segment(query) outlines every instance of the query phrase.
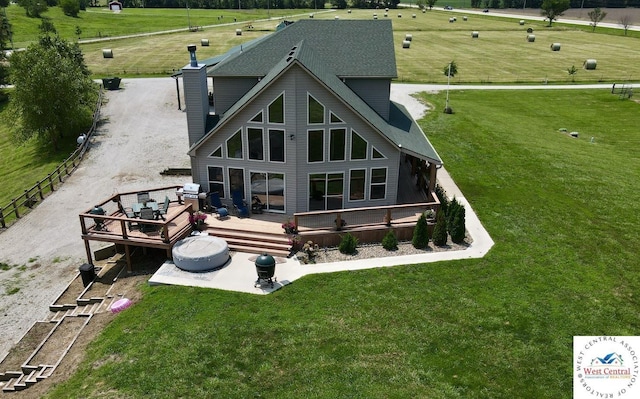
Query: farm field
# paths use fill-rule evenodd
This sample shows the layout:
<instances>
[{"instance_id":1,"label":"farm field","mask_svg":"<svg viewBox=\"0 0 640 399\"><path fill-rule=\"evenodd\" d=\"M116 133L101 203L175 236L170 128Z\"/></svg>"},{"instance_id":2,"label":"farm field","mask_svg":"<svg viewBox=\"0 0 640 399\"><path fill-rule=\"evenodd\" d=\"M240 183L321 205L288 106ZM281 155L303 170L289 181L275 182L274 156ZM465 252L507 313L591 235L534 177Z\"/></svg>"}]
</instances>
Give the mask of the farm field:
<instances>
[{"instance_id":1,"label":"farm field","mask_svg":"<svg viewBox=\"0 0 640 399\"><path fill-rule=\"evenodd\" d=\"M406 13L410 10L395 10L388 12L393 21L399 82L446 83L446 77L441 70L452 60L456 60L459 72L451 83L530 83L613 82L640 80L640 46L639 37L613 35L557 25L549 29L540 21L530 21L521 27L517 20L470 15L465 23L459 13L455 23L448 22L452 13L437 11L417 14L415 19ZM178 70L188 62L187 44L200 44L201 39L207 39L211 45L198 47L198 58L202 60L223 53L229 49L272 32L279 21L252 21L250 30L245 23L204 29L200 32L186 32L160 36L143 37L106 42L82 44L82 48L88 65L96 76L136 76L152 74L170 74ZM314 14L314 18L372 18L373 10L354 10L350 13L341 11ZM585 59L596 59L598 67L594 70L582 69ZM402 42L407 34L413 35L410 49L402 48ZM101 53L104 48L112 49L115 58L105 59ZM527 28L534 29L535 42L527 42ZM561 43L561 51L551 51L551 43ZM571 77L566 71L574 65L579 71ZM476 40L470 36L475 30L480 34ZM242 36L236 36L236 29L243 29ZM398 18L393 16L404 11L405 16ZM377 12L379 18L383 18L383 12Z\"/></svg>"}]
</instances>

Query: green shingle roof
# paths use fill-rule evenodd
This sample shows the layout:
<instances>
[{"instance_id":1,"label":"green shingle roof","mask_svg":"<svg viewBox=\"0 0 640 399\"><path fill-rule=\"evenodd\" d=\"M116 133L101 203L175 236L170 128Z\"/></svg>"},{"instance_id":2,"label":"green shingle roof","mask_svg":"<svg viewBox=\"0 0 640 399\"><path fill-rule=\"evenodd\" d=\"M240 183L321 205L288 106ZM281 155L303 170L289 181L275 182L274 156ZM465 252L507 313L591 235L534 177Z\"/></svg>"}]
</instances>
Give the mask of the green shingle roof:
<instances>
[{"instance_id":1,"label":"green shingle roof","mask_svg":"<svg viewBox=\"0 0 640 399\"><path fill-rule=\"evenodd\" d=\"M437 164L442 164L441 159L420 128L403 106L394 102L390 102L390 121L385 120L358 96L337 76L325 64L323 58L317 54L314 47L309 45L309 40L305 37L303 41L294 42L283 52L283 56L272 67L256 85L220 117L217 125L220 126L230 119L254 97L286 71L291 65L295 64L306 70L320 81L349 107L358 114L403 152L425 159ZM211 131L190 148L190 154L195 156L195 150L214 132ZM395 60L395 54L390 58ZM289 29L294 24L283 30Z\"/></svg>"},{"instance_id":2,"label":"green shingle roof","mask_svg":"<svg viewBox=\"0 0 640 399\"><path fill-rule=\"evenodd\" d=\"M393 78L397 77L393 39L392 24L390 20L319 20L309 19L298 21L242 49L242 51L231 54L210 71L210 76L240 76L263 77L286 56L290 49L304 37L305 43L332 73L340 77L382 77Z\"/></svg>"}]
</instances>

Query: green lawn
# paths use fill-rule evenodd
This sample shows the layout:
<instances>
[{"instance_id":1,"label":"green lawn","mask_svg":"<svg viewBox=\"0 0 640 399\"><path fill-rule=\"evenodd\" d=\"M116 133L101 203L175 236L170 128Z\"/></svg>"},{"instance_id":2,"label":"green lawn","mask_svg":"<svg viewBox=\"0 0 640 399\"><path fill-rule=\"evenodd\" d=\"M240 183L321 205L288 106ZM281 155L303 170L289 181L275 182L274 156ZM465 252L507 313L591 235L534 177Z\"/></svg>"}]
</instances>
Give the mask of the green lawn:
<instances>
[{"instance_id":1,"label":"green lawn","mask_svg":"<svg viewBox=\"0 0 640 399\"><path fill-rule=\"evenodd\" d=\"M144 288L145 298L115 319L91 346L79 373L50 393L50 397L116 397L139 398L167 397L282 398L569 398L572 391L572 336L577 335L636 335L640 328L638 295L640 280L636 269L640 207L636 200L640 162L635 150L640 140L634 124L640 105L599 90L563 91L455 91L450 94L454 115L432 112L421 123L456 181L496 243L487 256L477 259L308 276L268 297L212 290L161 286ZM439 110L444 108L444 93L423 96ZM560 127L581 133L576 140L559 131Z\"/></svg>"},{"instance_id":2,"label":"green lawn","mask_svg":"<svg viewBox=\"0 0 640 399\"><path fill-rule=\"evenodd\" d=\"M7 103L1 103L0 108L0 172L1 181L0 190L0 207L6 207L11 200L24 193L26 189L30 188L55 170L57 166L75 150L75 137L54 154L48 147L44 148L33 140L20 145L12 138L10 116L7 110Z\"/></svg>"}]
</instances>

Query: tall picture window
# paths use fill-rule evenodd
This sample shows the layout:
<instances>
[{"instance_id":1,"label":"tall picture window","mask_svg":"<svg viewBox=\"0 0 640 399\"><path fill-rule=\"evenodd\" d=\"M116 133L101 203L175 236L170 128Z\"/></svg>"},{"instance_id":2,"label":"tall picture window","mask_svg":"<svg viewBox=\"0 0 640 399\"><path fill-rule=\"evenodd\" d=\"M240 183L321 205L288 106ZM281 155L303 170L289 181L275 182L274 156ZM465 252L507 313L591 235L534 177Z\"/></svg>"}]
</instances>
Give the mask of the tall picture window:
<instances>
[{"instance_id":1,"label":"tall picture window","mask_svg":"<svg viewBox=\"0 0 640 399\"><path fill-rule=\"evenodd\" d=\"M274 162L285 162L285 133L283 130L271 129L269 131L269 161Z\"/></svg>"},{"instance_id":2,"label":"tall picture window","mask_svg":"<svg viewBox=\"0 0 640 399\"><path fill-rule=\"evenodd\" d=\"M254 160L264 160L263 130L259 128L247 128L248 147L249 153L249 159Z\"/></svg>"},{"instance_id":3,"label":"tall picture window","mask_svg":"<svg viewBox=\"0 0 640 399\"><path fill-rule=\"evenodd\" d=\"M222 167L214 166L208 166L208 172L209 192L218 192L220 197L223 198L224 196L224 175Z\"/></svg>"},{"instance_id":4,"label":"tall picture window","mask_svg":"<svg viewBox=\"0 0 640 399\"><path fill-rule=\"evenodd\" d=\"M337 129L330 129L330 142L329 161L345 161L346 145L346 129L342 128Z\"/></svg>"},{"instance_id":5,"label":"tall picture window","mask_svg":"<svg viewBox=\"0 0 640 399\"><path fill-rule=\"evenodd\" d=\"M365 169L356 169L350 170L349 189L349 201L361 201L365 199Z\"/></svg>"},{"instance_id":6,"label":"tall picture window","mask_svg":"<svg viewBox=\"0 0 640 399\"><path fill-rule=\"evenodd\" d=\"M374 200L377 199L386 199L387 172L387 168L372 168L371 171L370 196L370 199Z\"/></svg>"},{"instance_id":7,"label":"tall picture window","mask_svg":"<svg viewBox=\"0 0 640 399\"><path fill-rule=\"evenodd\" d=\"M308 133L308 162L324 162L324 130L309 130Z\"/></svg>"}]
</instances>

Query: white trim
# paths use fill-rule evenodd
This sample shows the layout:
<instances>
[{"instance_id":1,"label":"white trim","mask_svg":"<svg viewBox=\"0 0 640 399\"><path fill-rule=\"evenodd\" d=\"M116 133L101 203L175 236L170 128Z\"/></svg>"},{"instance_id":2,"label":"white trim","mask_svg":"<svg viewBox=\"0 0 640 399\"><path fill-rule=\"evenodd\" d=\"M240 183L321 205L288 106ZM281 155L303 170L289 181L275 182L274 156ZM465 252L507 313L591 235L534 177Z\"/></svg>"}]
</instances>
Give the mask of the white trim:
<instances>
[{"instance_id":1,"label":"white trim","mask_svg":"<svg viewBox=\"0 0 640 399\"><path fill-rule=\"evenodd\" d=\"M263 127L245 126L245 132L247 144L247 160L255 162L265 162L265 132ZM260 150L262 155L262 159L251 158L251 150L250 146L251 146L249 135L249 130L260 131L261 141Z\"/></svg>"},{"instance_id":2,"label":"white trim","mask_svg":"<svg viewBox=\"0 0 640 399\"><path fill-rule=\"evenodd\" d=\"M287 204L286 176L286 173L282 172L271 171L261 170L248 170L249 192L249 196L252 197L253 194L251 184L251 175L254 173L265 174L266 183L266 188L267 190L265 194L268 199L269 195L269 190L268 186L269 174L277 174L282 175L283 185L283 210L277 210L266 208L265 211L269 213L282 214L286 214ZM268 201L263 204L268 205ZM252 202L252 198L248 198L251 200Z\"/></svg>"},{"instance_id":3,"label":"white trim","mask_svg":"<svg viewBox=\"0 0 640 399\"><path fill-rule=\"evenodd\" d=\"M219 159L223 159L224 157L224 152L222 148L222 145L219 145L212 153L207 156L209 158ZM212 155L218 150L220 150L220 157Z\"/></svg>"},{"instance_id":4,"label":"white trim","mask_svg":"<svg viewBox=\"0 0 640 399\"><path fill-rule=\"evenodd\" d=\"M347 127L337 127L329 129L328 141L328 145L327 149L328 153L328 162L345 162L347 159L348 137L348 131ZM332 131L337 131L340 130L344 132L344 138L343 157L342 159L332 160L331 155Z\"/></svg>"},{"instance_id":5,"label":"white trim","mask_svg":"<svg viewBox=\"0 0 640 399\"><path fill-rule=\"evenodd\" d=\"M211 183L218 183L222 184L223 188L223 192L219 192L220 198L226 198L225 193L226 188L227 184L226 185L225 178L227 177L225 171L225 167L221 165L211 165L207 164L206 166L207 176L207 192L211 192L210 187ZM223 180L221 181L210 180L210 177L209 168L220 168L222 177Z\"/></svg>"},{"instance_id":6,"label":"white trim","mask_svg":"<svg viewBox=\"0 0 640 399\"><path fill-rule=\"evenodd\" d=\"M387 156L386 156L373 145L371 145L371 160L377 160L388 159ZM382 157L377 158L375 157L374 156L374 151L377 151Z\"/></svg>"},{"instance_id":7,"label":"white trim","mask_svg":"<svg viewBox=\"0 0 640 399\"><path fill-rule=\"evenodd\" d=\"M329 111L329 124L346 124L346 122L344 122L343 118L339 117L336 113L330 110ZM339 122L333 122L331 121L331 117L332 115L339 119Z\"/></svg>"},{"instance_id":8,"label":"white trim","mask_svg":"<svg viewBox=\"0 0 640 399\"><path fill-rule=\"evenodd\" d=\"M374 167L370 168L369 179L369 195L368 197L369 201L381 201L386 200L388 193L388 179L389 181L388 165L383 167ZM372 180L374 175L373 170L377 169L385 169L385 183L373 183ZM374 185L377 186L384 186L385 190L385 194L383 198L371 198L372 189Z\"/></svg>"},{"instance_id":9,"label":"white trim","mask_svg":"<svg viewBox=\"0 0 640 399\"><path fill-rule=\"evenodd\" d=\"M347 202L353 203L354 202L363 202L367 200L368 194L368 189L367 191L368 186L367 182L368 168L349 168L348 171L347 194ZM351 200L351 183L352 182L351 175L352 171L364 171L363 184L363 199L357 199Z\"/></svg>"},{"instance_id":10,"label":"white trim","mask_svg":"<svg viewBox=\"0 0 640 399\"><path fill-rule=\"evenodd\" d=\"M226 159L242 160L246 159L244 157L244 151L245 147L243 137L242 131L242 127L235 132L225 140L224 152L226 156ZM228 143L236 134L239 134L241 141L241 156L240 158L232 157L229 156L228 149L229 146Z\"/></svg>"},{"instance_id":11,"label":"white trim","mask_svg":"<svg viewBox=\"0 0 640 399\"><path fill-rule=\"evenodd\" d=\"M281 128L275 129L267 128L266 131L267 147L266 145L267 151L267 157L266 161L270 163L281 164L286 164L287 156L287 140L286 129L279 129ZM282 132L283 146L283 161L276 161L272 160L271 155L271 139L270 132L273 131Z\"/></svg>"},{"instance_id":12,"label":"white trim","mask_svg":"<svg viewBox=\"0 0 640 399\"><path fill-rule=\"evenodd\" d=\"M351 161L364 161L368 160L369 152L369 141L366 140L363 136L358 133L355 129L351 128L350 130L349 141L349 152L348 150L349 155L348 160ZM365 154L365 158L360 158L356 159L352 158L353 146L353 140L354 134L361 138L366 144Z\"/></svg>"}]
</instances>

